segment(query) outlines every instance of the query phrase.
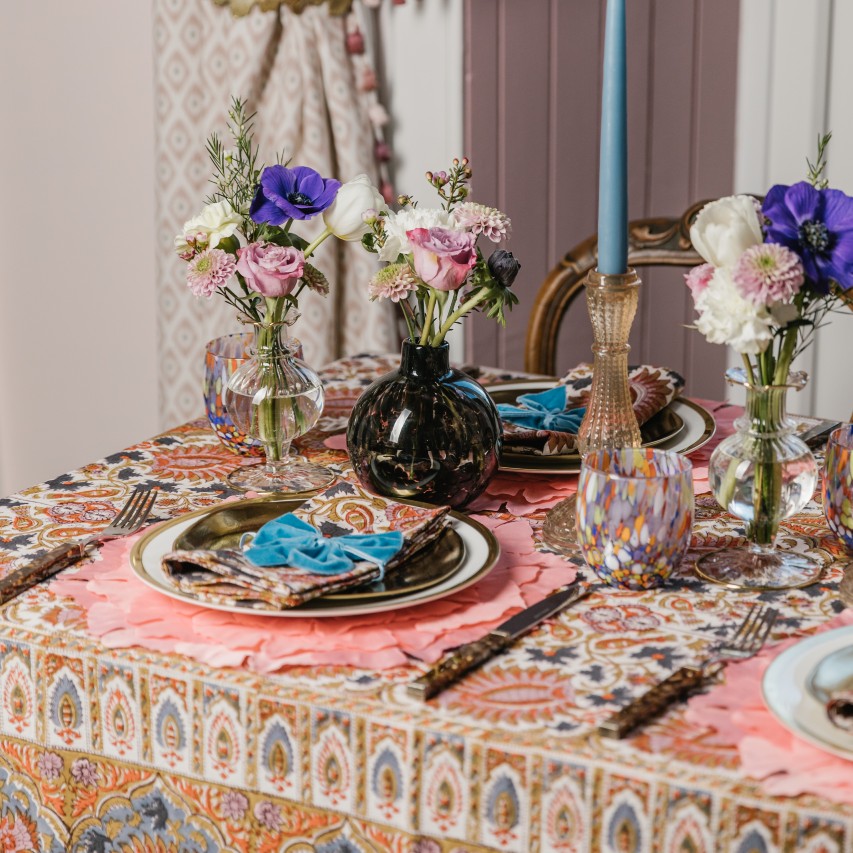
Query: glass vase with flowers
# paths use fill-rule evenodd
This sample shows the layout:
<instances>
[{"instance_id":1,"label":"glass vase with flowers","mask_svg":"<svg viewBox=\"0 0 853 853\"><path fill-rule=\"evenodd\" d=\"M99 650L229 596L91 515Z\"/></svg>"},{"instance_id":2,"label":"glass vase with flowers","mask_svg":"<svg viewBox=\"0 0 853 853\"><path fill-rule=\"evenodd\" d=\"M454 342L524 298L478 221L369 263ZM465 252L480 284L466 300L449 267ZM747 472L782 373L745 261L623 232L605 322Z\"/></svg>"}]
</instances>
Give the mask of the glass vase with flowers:
<instances>
[{"instance_id":1,"label":"glass vase with flowers","mask_svg":"<svg viewBox=\"0 0 853 853\"><path fill-rule=\"evenodd\" d=\"M187 264L187 284L196 296L209 298L217 293L238 311L238 318L255 332L252 356L229 377L222 401L239 431L258 440L265 454L262 462L237 468L227 479L234 488L267 492L301 492L319 489L331 482L334 475L325 468L296 459L289 453L292 442L312 428L322 413L324 394L321 378L299 357L298 346L289 336L289 329L298 317L299 298L306 289L325 297L330 289L325 275L309 261L326 239L360 240L369 230L362 217L364 209L385 209L382 197L363 174L344 184L305 166L291 167L281 161L267 168L258 163L258 148L253 141L253 116L247 114L243 101L235 99L228 114L233 147L228 151L215 133L208 138L207 149L213 168L213 190L200 214L187 222L175 241L176 251ZM294 223L304 223L322 215L325 228L311 243L294 231Z\"/></svg>"},{"instance_id":2,"label":"glass vase with flowers","mask_svg":"<svg viewBox=\"0 0 853 853\"><path fill-rule=\"evenodd\" d=\"M807 376L790 370L795 357L811 344L817 329L826 322L827 315L853 293L853 199L830 186L823 176L829 135L819 138L817 159L809 165L808 180L790 186L774 185L762 202L749 196L735 196L711 202L700 211L691 230L691 241L706 263L690 271L686 277L697 311L696 327L710 342L728 344L741 355L744 366L727 371L727 380L746 389L745 415L736 422L737 432L719 443L709 463L709 480L718 503L744 522L748 547L714 552L697 561L697 572L705 578L737 588L776 589L804 586L817 580L823 567L809 556L773 547L780 522L798 512L813 496L818 469L811 451L795 434L795 425L785 412L788 390L805 387Z\"/></svg>"},{"instance_id":3,"label":"glass vase with flowers","mask_svg":"<svg viewBox=\"0 0 853 853\"><path fill-rule=\"evenodd\" d=\"M427 172L426 179L439 196L440 207L420 207L410 196L401 196L396 213L372 209L364 215L370 230L362 239L363 246L387 263L369 284L370 299L389 299L400 307L408 330L399 368L378 380L359 397L348 423L347 446L356 474L367 487L382 494L462 507L481 493L497 469L502 437L499 417L491 398L473 378L450 367L447 336L452 327L472 311L479 311L505 325L505 312L518 300L510 288L521 266L510 252L498 248L486 259L477 244L479 237L496 244L506 238L511 222L501 211L468 200L471 171L468 159L454 159L449 171Z\"/></svg>"}]
</instances>

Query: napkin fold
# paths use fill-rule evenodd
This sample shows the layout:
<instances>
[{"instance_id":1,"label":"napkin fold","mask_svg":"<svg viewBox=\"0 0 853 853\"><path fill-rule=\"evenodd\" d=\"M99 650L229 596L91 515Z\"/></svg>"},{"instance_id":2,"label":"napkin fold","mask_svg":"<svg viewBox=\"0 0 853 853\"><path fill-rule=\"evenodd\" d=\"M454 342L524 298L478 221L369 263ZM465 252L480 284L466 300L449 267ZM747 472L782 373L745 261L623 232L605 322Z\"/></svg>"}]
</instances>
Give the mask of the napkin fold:
<instances>
[{"instance_id":1,"label":"napkin fold","mask_svg":"<svg viewBox=\"0 0 853 853\"><path fill-rule=\"evenodd\" d=\"M238 605L251 609L276 610L294 607L319 596L374 582L434 541L444 531L449 507L417 507L369 494L353 483L342 481L291 512L262 526L247 549L173 551L163 556L162 566L169 585L206 603Z\"/></svg>"},{"instance_id":2,"label":"napkin fold","mask_svg":"<svg viewBox=\"0 0 853 853\"><path fill-rule=\"evenodd\" d=\"M853 734L853 690L848 689L832 694L827 704L827 714L830 720L834 725L843 730Z\"/></svg>"},{"instance_id":3,"label":"napkin fold","mask_svg":"<svg viewBox=\"0 0 853 853\"><path fill-rule=\"evenodd\" d=\"M589 399L592 382L592 364L581 364L567 373L554 388L534 394L524 394L517 399L521 406L499 405L498 409L503 423L504 451L547 456L577 453L577 433ZM641 426L668 405L683 389L686 380L679 374L666 368L647 365L629 366L629 385L634 411Z\"/></svg>"}]
</instances>

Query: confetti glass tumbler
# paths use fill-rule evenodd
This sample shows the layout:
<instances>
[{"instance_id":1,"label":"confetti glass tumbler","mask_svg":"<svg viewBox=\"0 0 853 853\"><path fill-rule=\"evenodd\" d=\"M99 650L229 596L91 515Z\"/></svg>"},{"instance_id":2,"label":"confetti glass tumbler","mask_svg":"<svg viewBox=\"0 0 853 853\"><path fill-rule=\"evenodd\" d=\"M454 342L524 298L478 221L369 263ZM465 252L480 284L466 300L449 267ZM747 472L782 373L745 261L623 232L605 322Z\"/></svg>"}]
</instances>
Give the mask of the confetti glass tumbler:
<instances>
[{"instance_id":1,"label":"confetti glass tumbler","mask_svg":"<svg viewBox=\"0 0 853 853\"><path fill-rule=\"evenodd\" d=\"M823 485L823 503L828 525L832 531L841 541L847 549L853 553L853 424L847 424L832 431L826 449Z\"/></svg>"},{"instance_id":2,"label":"confetti glass tumbler","mask_svg":"<svg viewBox=\"0 0 853 853\"><path fill-rule=\"evenodd\" d=\"M577 538L586 563L604 583L623 589L638 590L660 586L672 573L684 556L690 544L694 507L694 499L691 462L677 453L649 448L627 448L594 450L584 457L579 480L576 507Z\"/></svg>"}]
</instances>

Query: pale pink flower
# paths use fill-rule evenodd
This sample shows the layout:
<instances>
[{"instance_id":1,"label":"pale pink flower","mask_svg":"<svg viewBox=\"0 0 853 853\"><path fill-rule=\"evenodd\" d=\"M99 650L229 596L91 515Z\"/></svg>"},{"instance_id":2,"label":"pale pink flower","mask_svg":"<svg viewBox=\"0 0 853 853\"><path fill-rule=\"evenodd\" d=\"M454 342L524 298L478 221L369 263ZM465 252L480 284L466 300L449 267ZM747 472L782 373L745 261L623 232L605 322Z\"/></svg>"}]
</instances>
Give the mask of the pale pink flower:
<instances>
[{"instance_id":1,"label":"pale pink flower","mask_svg":"<svg viewBox=\"0 0 853 853\"><path fill-rule=\"evenodd\" d=\"M228 791L223 794L221 809L222 816L227 819L236 820L242 820L245 815L249 805L249 801L242 793L235 791Z\"/></svg>"},{"instance_id":2,"label":"pale pink flower","mask_svg":"<svg viewBox=\"0 0 853 853\"><path fill-rule=\"evenodd\" d=\"M381 298L389 299L396 304L407 297L409 293L417 289L417 280L407 264L392 264L381 269L371 281L368 290L371 301Z\"/></svg>"},{"instance_id":3,"label":"pale pink flower","mask_svg":"<svg viewBox=\"0 0 853 853\"><path fill-rule=\"evenodd\" d=\"M281 827L283 820L281 813L278 807L269 801L261 801L254 808L254 815L261 824L268 829L276 831Z\"/></svg>"},{"instance_id":4,"label":"pale pink flower","mask_svg":"<svg viewBox=\"0 0 853 853\"><path fill-rule=\"evenodd\" d=\"M210 297L220 287L224 286L234 273L236 268L236 262L233 256L220 249L208 249L196 255L189 263L187 273L187 283L194 295L199 296Z\"/></svg>"},{"instance_id":5,"label":"pale pink flower","mask_svg":"<svg viewBox=\"0 0 853 853\"><path fill-rule=\"evenodd\" d=\"M64 763L62 757L55 753L48 752L41 755L37 762L37 764L41 777L46 780L52 780L59 777Z\"/></svg>"},{"instance_id":6,"label":"pale pink flower","mask_svg":"<svg viewBox=\"0 0 853 853\"><path fill-rule=\"evenodd\" d=\"M714 275L715 268L709 262L701 265L694 267L684 276L686 283L691 292L694 302L707 287Z\"/></svg>"},{"instance_id":7,"label":"pale pink flower","mask_svg":"<svg viewBox=\"0 0 853 853\"><path fill-rule=\"evenodd\" d=\"M83 786L89 787L96 786L98 779L98 773L97 766L86 758L78 758L71 764L71 774L74 779Z\"/></svg>"},{"instance_id":8,"label":"pale pink flower","mask_svg":"<svg viewBox=\"0 0 853 853\"><path fill-rule=\"evenodd\" d=\"M458 227L469 230L476 235L482 234L496 244L506 237L511 227L511 220L503 213L497 209L473 202L466 202L453 210Z\"/></svg>"},{"instance_id":9,"label":"pale pink flower","mask_svg":"<svg viewBox=\"0 0 853 853\"><path fill-rule=\"evenodd\" d=\"M303 252L295 247L285 247L270 243L256 242L237 250L238 258L236 269L244 278L248 287L266 297L280 297L289 294L303 275L305 260Z\"/></svg>"},{"instance_id":10,"label":"pale pink flower","mask_svg":"<svg viewBox=\"0 0 853 853\"><path fill-rule=\"evenodd\" d=\"M776 243L764 243L748 248L742 255L733 270L733 280L741 296L758 306L768 306L776 302L789 303L800 289L804 281L804 272L802 263L798 255L787 247Z\"/></svg>"},{"instance_id":11,"label":"pale pink flower","mask_svg":"<svg viewBox=\"0 0 853 853\"><path fill-rule=\"evenodd\" d=\"M426 284L440 291L457 290L464 282L477 261L477 255L475 247L476 238L472 233L456 231L439 227L432 228L418 228L405 232L411 246L413 265L416 273Z\"/></svg>"}]
</instances>

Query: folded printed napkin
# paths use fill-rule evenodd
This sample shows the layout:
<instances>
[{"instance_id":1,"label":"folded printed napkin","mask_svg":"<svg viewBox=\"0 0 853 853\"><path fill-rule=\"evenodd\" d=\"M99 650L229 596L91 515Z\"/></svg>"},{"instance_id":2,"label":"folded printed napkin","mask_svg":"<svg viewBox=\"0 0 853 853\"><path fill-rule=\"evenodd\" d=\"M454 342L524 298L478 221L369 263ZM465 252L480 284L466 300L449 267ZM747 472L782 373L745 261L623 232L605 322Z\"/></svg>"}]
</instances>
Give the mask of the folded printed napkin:
<instances>
[{"instance_id":1,"label":"folded printed napkin","mask_svg":"<svg viewBox=\"0 0 853 853\"><path fill-rule=\"evenodd\" d=\"M518 398L519 406L499 405L498 409L503 425L505 451L537 455L575 454L577 450L577 434L589 397L592 381L592 365L582 364L565 374L556 387L539 393L522 395ZM634 411L641 426L665 407L679 394L684 386L684 379L679 374L665 368L641 365L629 367L629 384Z\"/></svg>"},{"instance_id":2,"label":"folded printed napkin","mask_svg":"<svg viewBox=\"0 0 853 853\"><path fill-rule=\"evenodd\" d=\"M827 714L830 720L834 725L843 730L853 734L853 690L848 689L838 691L831 696L827 705Z\"/></svg>"},{"instance_id":3,"label":"folded printed napkin","mask_svg":"<svg viewBox=\"0 0 853 853\"><path fill-rule=\"evenodd\" d=\"M262 526L245 549L174 551L162 557L163 572L171 586L200 600L218 604L238 604L249 609L276 610L294 607L321 595L366 584L381 578L433 541L445 530L448 507L424 508L399 503L367 493L350 482L336 484L291 512Z\"/></svg>"}]
</instances>

